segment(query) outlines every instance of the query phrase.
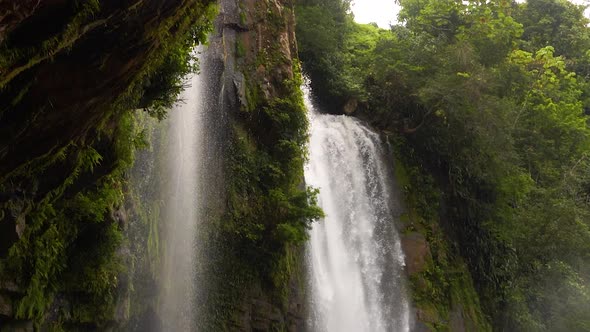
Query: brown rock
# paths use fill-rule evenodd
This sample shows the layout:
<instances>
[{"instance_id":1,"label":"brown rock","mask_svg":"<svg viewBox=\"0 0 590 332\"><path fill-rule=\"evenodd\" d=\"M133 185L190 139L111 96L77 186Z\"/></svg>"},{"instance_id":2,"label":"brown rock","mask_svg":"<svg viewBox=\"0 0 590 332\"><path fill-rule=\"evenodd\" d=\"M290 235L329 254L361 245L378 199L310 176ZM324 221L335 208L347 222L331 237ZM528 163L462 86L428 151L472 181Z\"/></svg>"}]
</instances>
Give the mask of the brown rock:
<instances>
[{"instance_id":1,"label":"brown rock","mask_svg":"<svg viewBox=\"0 0 590 332\"><path fill-rule=\"evenodd\" d=\"M265 301L259 300L254 300L252 304L252 326L253 330L266 331L270 329L271 317L272 308L271 304Z\"/></svg>"},{"instance_id":2,"label":"brown rock","mask_svg":"<svg viewBox=\"0 0 590 332\"><path fill-rule=\"evenodd\" d=\"M417 310L416 315L417 316L419 321L429 323L437 323L441 320L438 313L435 309L431 308L423 308Z\"/></svg>"},{"instance_id":3,"label":"brown rock","mask_svg":"<svg viewBox=\"0 0 590 332\"><path fill-rule=\"evenodd\" d=\"M13 308L11 299L8 296L0 294L0 315L5 316L13 316Z\"/></svg>"},{"instance_id":4,"label":"brown rock","mask_svg":"<svg viewBox=\"0 0 590 332\"><path fill-rule=\"evenodd\" d=\"M465 332L466 330L465 323L465 319L464 319L462 306L458 306L454 308L453 309L450 314L450 319L449 326L451 331L461 332Z\"/></svg>"},{"instance_id":5,"label":"brown rock","mask_svg":"<svg viewBox=\"0 0 590 332\"><path fill-rule=\"evenodd\" d=\"M0 290L5 291L17 293L22 291L18 285L12 280L0 280Z\"/></svg>"},{"instance_id":6,"label":"brown rock","mask_svg":"<svg viewBox=\"0 0 590 332\"><path fill-rule=\"evenodd\" d=\"M402 247L405 254L406 265L408 273L412 275L423 271L427 261L431 256L430 250L427 242L424 236L417 232L413 232L402 235Z\"/></svg>"},{"instance_id":7,"label":"brown rock","mask_svg":"<svg viewBox=\"0 0 590 332\"><path fill-rule=\"evenodd\" d=\"M351 99L347 101L343 108L344 115L345 114L350 115L354 113L356 110L358 106L358 101L355 99Z\"/></svg>"}]
</instances>

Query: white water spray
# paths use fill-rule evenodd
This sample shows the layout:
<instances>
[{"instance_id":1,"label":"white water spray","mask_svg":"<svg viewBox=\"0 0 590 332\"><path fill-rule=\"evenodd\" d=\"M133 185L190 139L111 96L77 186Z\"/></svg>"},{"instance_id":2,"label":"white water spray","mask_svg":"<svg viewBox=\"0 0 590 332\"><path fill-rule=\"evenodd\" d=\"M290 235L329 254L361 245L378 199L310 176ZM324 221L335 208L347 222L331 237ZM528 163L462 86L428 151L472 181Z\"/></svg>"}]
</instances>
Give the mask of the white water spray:
<instances>
[{"instance_id":1,"label":"white water spray","mask_svg":"<svg viewBox=\"0 0 590 332\"><path fill-rule=\"evenodd\" d=\"M326 218L314 224L310 236L311 312L309 326L312 331L343 332L369 332L392 331L406 332L410 330L410 318L409 305L404 289L404 258L394 219L393 205L399 197L393 197L384 157L383 142L377 134L353 117L318 114L310 101L309 88L305 87L304 91L311 122L310 156L305 175L306 183L321 190L317 201L326 214Z\"/></svg>"},{"instance_id":2,"label":"white water spray","mask_svg":"<svg viewBox=\"0 0 590 332\"><path fill-rule=\"evenodd\" d=\"M167 132L166 155L167 163L165 172L162 176L164 180L163 189L164 193L162 219L160 223L164 228L164 235L165 250L163 256L163 267L160 284L160 313L164 331L196 331L195 324L195 268L197 253L196 243L198 222L198 180L203 134L201 118L205 108L201 101L203 81L202 75L194 75L190 80L190 84L181 95L182 101L169 114Z\"/></svg>"}]
</instances>

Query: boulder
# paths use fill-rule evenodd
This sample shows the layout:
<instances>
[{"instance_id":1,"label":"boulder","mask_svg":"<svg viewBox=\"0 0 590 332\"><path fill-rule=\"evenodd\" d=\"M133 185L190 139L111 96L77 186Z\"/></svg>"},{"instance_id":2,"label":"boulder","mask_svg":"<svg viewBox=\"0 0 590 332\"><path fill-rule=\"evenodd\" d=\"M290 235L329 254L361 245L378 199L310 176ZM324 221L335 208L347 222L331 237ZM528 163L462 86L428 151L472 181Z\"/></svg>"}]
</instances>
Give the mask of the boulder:
<instances>
[{"instance_id":1,"label":"boulder","mask_svg":"<svg viewBox=\"0 0 590 332\"><path fill-rule=\"evenodd\" d=\"M358 105L358 101L355 99L351 99L347 101L343 108L343 113L347 115L350 115L354 113L357 109Z\"/></svg>"}]
</instances>

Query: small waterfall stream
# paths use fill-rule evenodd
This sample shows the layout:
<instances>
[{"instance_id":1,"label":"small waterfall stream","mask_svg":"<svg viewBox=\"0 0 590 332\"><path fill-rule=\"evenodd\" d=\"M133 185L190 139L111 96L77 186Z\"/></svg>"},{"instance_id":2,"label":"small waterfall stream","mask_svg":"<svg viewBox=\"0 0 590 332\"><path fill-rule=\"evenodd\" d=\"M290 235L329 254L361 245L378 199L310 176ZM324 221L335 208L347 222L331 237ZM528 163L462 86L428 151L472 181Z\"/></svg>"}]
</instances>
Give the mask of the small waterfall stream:
<instances>
[{"instance_id":1,"label":"small waterfall stream","mask_svg":"<svg viewBox=\"0 0 590 332\"><path fill-rule=\"evenodd\" d=\"M394 197L384 157L384 144L378 135L353 117L320 114L315 110L310 100L310 88L304 87L304 93L311 120L311 132L309 161L305 171L306 183L321 190L317 201L326 214L325 219L314 223L310 236L311 312L309 327L312 331L349 332L410 331L409 303L404 290L404 259L394 217L398 197Z\"/></svg>"},{"instance_id":2,"label":"small waterfall stream","mask_svg":"<svg viewBox=\"0 0 590 332\"><path fill-rule=\"evenodd\" d=\"M160 291L160 309L163 327L162 331L194 331L196 282L195 271L197 252L196 240L199 215L198 178L201 170L199 161L202 157L203 131L201 118L205 108L201 98L203 82L202 75L194 75L190 78L189 85L181 96L182 101L169 114L168 125L166 129L166 161L163 179L162 219L160 224L164 227L163 233L165 246L163 256Z\"/></svg>"}]
</instances>

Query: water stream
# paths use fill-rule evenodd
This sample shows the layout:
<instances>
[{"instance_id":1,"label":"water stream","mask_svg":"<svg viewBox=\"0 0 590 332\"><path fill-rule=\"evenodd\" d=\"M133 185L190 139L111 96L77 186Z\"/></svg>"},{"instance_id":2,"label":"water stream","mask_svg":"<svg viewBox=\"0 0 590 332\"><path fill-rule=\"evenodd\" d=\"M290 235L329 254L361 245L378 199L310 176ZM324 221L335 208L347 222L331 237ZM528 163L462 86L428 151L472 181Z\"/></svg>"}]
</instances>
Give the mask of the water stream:
<instances>
[{"instance_id":1,"label":"water stream","mask_svg":"<svg viewBox=\"0 0 590 332\"><path fill-rule=\"evenodd\" d=\"M390 176L385 160L384 145L379 135L353 117L321 114L316 111L310 100L309 88L304 88L307 108L310 112L311 132L309 161L305 171L305 177L307 184L320 189L318 202L326 214L325 219L315 223L311 232L310 251L311 313L309 327L311 331L346 332L410 331L409 303L404 290L404 258L395 223L396 210L399 200L391 189Z\"/></svg>"},{"instance_id":2,"label":"water stream","mask_svg":"<svg viewBox=\"0 0 590 332\"><path fill-rule=\"evenodd\" d=\"M163 256L160 291L160 312L164 331L193 331L195 318L194 306L196 290L195 268L197 253L196 243L199 211L198 182L203 134L201 117L205 111L201 96L203 83L203 75L193 75L189 81L190 86L180 95L183 101L170 111L166 132L167 142L164 143L166 148L166 160L163 186L162 219L160 223L164 228L163 233L165 247Z\"/></svg>"}]
</instances>

